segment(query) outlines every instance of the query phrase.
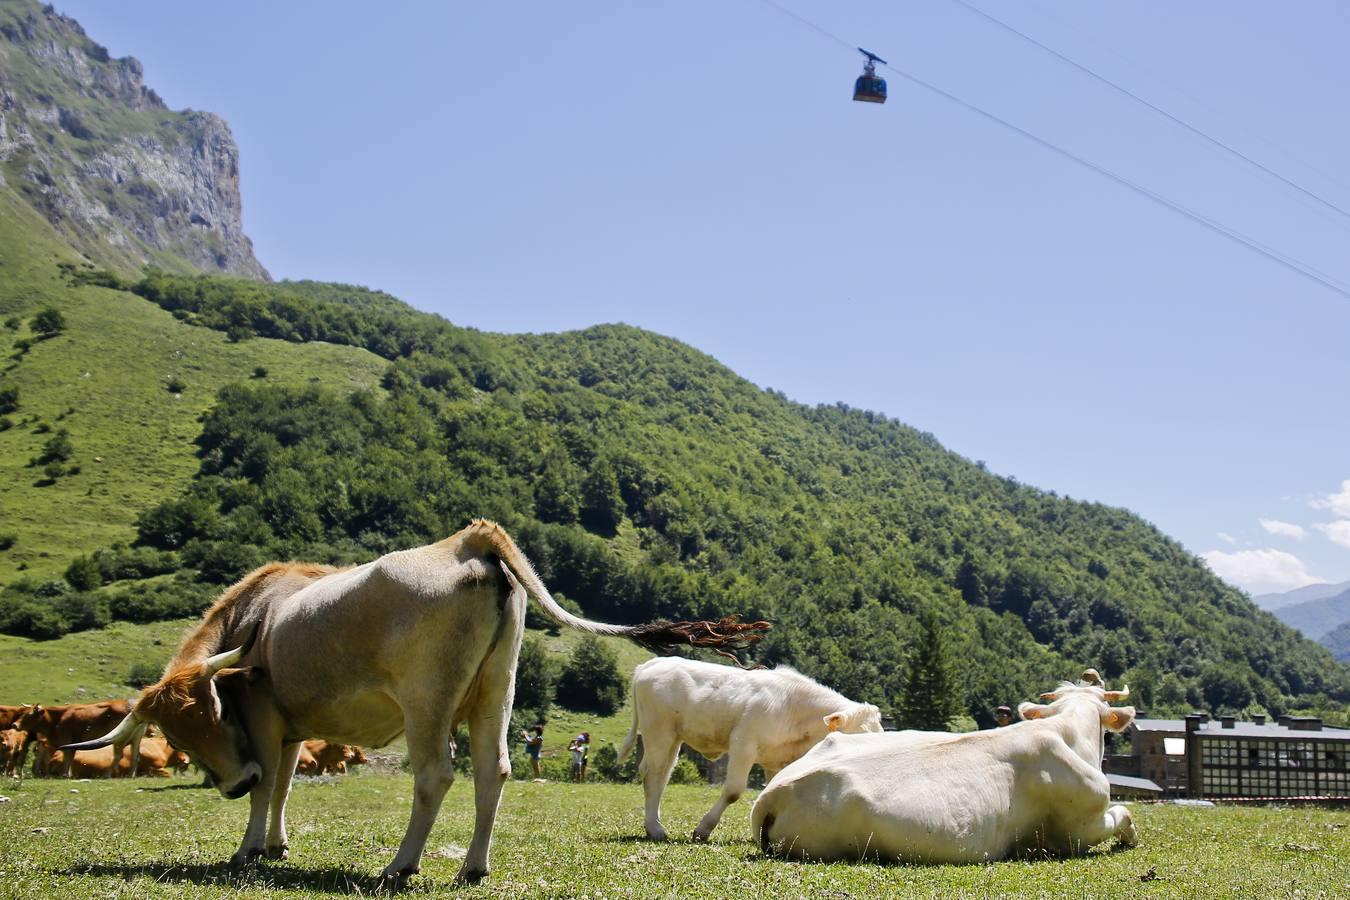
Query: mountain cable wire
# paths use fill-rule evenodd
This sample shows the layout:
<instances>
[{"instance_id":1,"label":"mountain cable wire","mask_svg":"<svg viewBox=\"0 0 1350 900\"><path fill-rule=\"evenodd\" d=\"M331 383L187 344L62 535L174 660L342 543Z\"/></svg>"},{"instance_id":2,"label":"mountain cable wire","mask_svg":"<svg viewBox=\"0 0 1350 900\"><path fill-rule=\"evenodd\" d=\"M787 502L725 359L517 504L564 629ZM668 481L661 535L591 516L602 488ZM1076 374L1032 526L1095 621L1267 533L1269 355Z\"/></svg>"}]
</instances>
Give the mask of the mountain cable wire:
<instances>
[{"instance_id":1,"label":"mountain cable wire","mask_svg":"<svg viewBox=\"0 0 1350 900\"><path fill-rule=\"evenodd\" d=\"M1350 300L1350 285L1296 258L1263 244L1257 240L1085 158L891 64L885 64L885 68L909 82L1027 139L1054 153L1133 191L1161 206L1184 217ZM793 19L853 52L856 46L772 0L759 0L764 4Z\"/></svg>"}]
</instances>

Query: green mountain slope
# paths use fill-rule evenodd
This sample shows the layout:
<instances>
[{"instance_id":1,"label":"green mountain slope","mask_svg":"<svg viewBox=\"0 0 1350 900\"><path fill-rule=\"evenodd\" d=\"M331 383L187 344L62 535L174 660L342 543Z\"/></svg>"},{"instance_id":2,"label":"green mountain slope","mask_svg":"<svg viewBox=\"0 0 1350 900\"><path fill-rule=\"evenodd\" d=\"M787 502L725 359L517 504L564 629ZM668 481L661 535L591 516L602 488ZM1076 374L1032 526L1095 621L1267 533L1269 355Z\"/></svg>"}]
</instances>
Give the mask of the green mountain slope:
<instances>
[{"instance_id":1,"label":"green mountain slope","mask_svg":"<svg viewBox=\"0 0 1350 900\"><path fill-rule=\"evenodd\" d=\"M245 382L225 387L204 419L196 444L201 466L181 497L147 511L138 522L141 543L208 585L222 584L269 556L350 561L440 537L478 514L500 519L515 533L548 582L594 615L621 620L736 612L780 623L760 654L768 662L789 662L855 696L888 705L904 690L904 666L918 611L935 611L959 652L967 710L982 721L991 707L1088 664L1132 684L1149 710L1269 708L1345 701L1350 692L1346 669L1219 580L1175 542L1127 511L1074 501L993 475L941 447L936 439L881 416L840 406L808 408L755 387L690 346L622 325L559 335L506 336L477 333L412 310L383 295L318 284L282 285L153 273L128 283L106 273L91 276L130 304L143 297L204 333L231 334L242 351L276 345L255 335L284 336L301 349L313 338L363 347L389 361L380 393ZM121 577L116 553L86 561L97 595L128 590Z\"/></svg>"},{"instance_id":2,"label":"green mountain slope","mask_svg":"<svg viewBox=\"0 0 1350 900\"><path fill-rule=\"evenodd\" d=\"M7 188L0 187L0 322L18 319L19 328L1 327L0 388L18 389L18 409L3 416L11 425L0 436L0 536L14 536L14 545L0 554L0 583L12 581L19 573L41 580L57 577L78 553L134 538L133 521L141 510L183 490L196 470L192 442L200 429L199 419L223 384L250 377L257 365L267 368L267 382L290 384L321 383L340 388L375 386L386 363L360 349L316 343L304 345L262 340L243 345L229 342L222 333L190 326L135 296L94 286L73 287L58 266L74 264L80 258L45 222ZM79 472L48 483L40 467L28 464L60 428L68 430ZM26 324L42 307L59 309L68 324L64 333L47 340L34 340ZM185 387L179 394L167 389L174 378ZM12 346L20 340L32 344L25 352Z\"/></svg>"}]
</instances>

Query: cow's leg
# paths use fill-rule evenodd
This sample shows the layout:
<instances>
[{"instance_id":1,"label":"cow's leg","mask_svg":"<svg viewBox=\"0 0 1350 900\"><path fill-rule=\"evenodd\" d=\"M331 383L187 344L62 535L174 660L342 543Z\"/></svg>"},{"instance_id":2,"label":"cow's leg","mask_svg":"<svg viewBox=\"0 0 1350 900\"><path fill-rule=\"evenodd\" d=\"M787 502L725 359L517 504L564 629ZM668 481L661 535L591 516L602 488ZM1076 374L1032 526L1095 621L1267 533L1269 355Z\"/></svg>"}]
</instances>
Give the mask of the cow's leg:
<instances>
[{"instance_id":1,"label":"cow's leg","mask_svg":"<svg viewBox=\"0 0 1350 900\"><path fill-rule=\"evenodd\" d=\"M489 854L493 829L503 787L511 773L508 732L512 697L512 684L509 679L506 683L487 687L480 695L484 702L479 706L488 706L481 713L476 709L469 719L471 757L474 775L475 821L472 839L457 880L474 884L489 873ZM492 704L492 694L499 698ZM514 676L512 667L507 678Z\"/></svg>"},{"instance_id":2,"label":"cow's leg","mask_svg":"<svg viewBox=\"0 0 1350 900\"><path fill-rule=\"evenodd\" d=\"M1138 842L1138 833L1128 809L1120 804L1108 808L1100 818L1085 824L1080 833L1079 852L1086 852L1089 848L1114 837L1122 847L1135 847Z\"/></svg>"},{"instance_id":3,"label":"cow's leg","mask_svg":"<svg viewBox=\"0 0 1350 900\"><path fill-rule=\"evenodd\" d=\"M271 795L270 806L270 817L265 852L269 859L280 860L288 858L288 840L285 823L285 810L302 743L296 742L282 746L276 777Z\"/></svg>"},{"instance_id":4,"label":"cow's leg","mask_svg":"<svg viewBox=\"0 0 1350 900\"><path fill-rule=\"evenodd\" d=\"M131 750L130 771L131 777L135 778L138 774L141 742L145 735L148 728L148 723L141 723L138 728L134 731L129 740Z\"/></svg>"},{"instance_id":5,"label":"cow's leg","mask_svg":"<svg viewBox=\"0 0 1350 900\"><path fill-rule=\"evenodd\" d=\"M676 736L661 733L649 726L643 736L643 755L638 769L644 789L645 807L645 827L647 835L651 840L666 841L668 836L660 821L660 804L663 793L677 760L680 743Z\"/></svg>"},{"instance_id":6,"label":"cow's leg","mask_svg":"<svg viewBox=\"0 0 1350 900\"><path fill-rule=\"evenodd\" d=\"M726 808L731 804L737 801L746 788L750 770L754 762L754 748L733 744L733 749L729 751L726 775L722 791L717 801L696 827L692 836L694 841L706 841L719 822Z\"/></svg>"},{"instance_id":7,"label":"cow's leg","mask_svg":"<svg viewBox=\"0 0 1350 900\"><path fill-rule=\"evenodd\" d=\"M256 742L254 748L261 771L261 776L249 793L249 818L244 837L239 848L231 859L231 863L236 866L245 864L264 854L269 805L278 779L282 753L281 740Z\"/></svg>"},{"instance_id":8,"label":"cow's leg","mask_svg":"<svg viewBox=\"0 0 1350 900\"><path fill-rule=\"evenodd\" d=\"M414 774L414 794L410 822L395 858L381 873L381 877L396 887L401 885L412 875L420 872L420 862L427 837L439 811L445 794L455 779L450 748L451 732L450 710L453 704L416 714L404 709L409 761Z\"/></svg>"}]
</instances>

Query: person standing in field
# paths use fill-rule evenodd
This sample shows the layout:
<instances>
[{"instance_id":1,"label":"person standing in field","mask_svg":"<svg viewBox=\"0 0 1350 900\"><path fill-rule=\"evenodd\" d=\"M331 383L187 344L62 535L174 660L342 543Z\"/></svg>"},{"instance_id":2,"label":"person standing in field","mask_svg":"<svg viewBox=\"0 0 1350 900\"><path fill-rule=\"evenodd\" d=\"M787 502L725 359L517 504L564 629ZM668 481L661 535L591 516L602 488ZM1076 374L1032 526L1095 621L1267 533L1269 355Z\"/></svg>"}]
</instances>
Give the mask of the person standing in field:
<instances>
[{"instance_id":1,"label":"person standing in field","mask_svg":"<svg viewBox=\"0 0 1350 900\"><path fill-rule=\"evenodd\" d=\"M531 731L522 731L521 735L525 745L526 752L529 757L534 778L541 779L540 764L540 757L542 749L543 736L543 725L535 725Z\"/></svg>"},{"instance_id":2,"label":"person standing in field","mask_svg":"<svg viewBox=\"0 0 1350 900\"><path fill-rule=\"evenodd\" d=\"M589 732L582 732L568 744L568 749L572 754L572 777L574 781L579 783L585 781L589 743Z\"/></svg>"}]
</instances>

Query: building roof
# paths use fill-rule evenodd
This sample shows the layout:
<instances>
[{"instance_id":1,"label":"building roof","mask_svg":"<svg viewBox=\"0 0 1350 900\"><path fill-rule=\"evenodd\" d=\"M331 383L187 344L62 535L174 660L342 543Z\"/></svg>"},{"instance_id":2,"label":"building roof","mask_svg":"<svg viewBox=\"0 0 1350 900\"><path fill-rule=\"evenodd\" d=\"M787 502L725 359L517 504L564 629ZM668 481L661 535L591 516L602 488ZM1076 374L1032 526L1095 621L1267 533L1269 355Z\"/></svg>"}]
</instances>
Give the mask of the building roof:
<instances>
[{"instance_id":1,"label":"building roof","mask_svg":"<svg viewBox=\"0 0 1350 900\"><path fill-rule=\"evenodd\" d=\"M1250 722L1234 722L1232 728L1224 728L1220 720L1212 719L1200 726L1199 733L1208 737L1258 738L1280 740L1350 742L1350 730L1324 725L1318 730L1292 728L1275 723L1257 724ZM1178 736L1185 736L1185 721L1178 719L1158 719L1136 718L1132 725L1138 732L1161 733Z\"/></svg>"},{"instance_id":2,"label":"building roof","mask_svg":"<svg viewBox=\"0 0 1350 900\"><path fill-rule=\"evenodd\" d=\"M1150 779L1106 773L1107 780L1113 788L1125 788L1131 790L1162 794L1164 789Z\"/></svg>"}]
</instances>

